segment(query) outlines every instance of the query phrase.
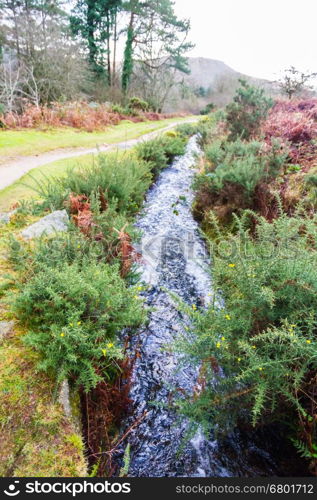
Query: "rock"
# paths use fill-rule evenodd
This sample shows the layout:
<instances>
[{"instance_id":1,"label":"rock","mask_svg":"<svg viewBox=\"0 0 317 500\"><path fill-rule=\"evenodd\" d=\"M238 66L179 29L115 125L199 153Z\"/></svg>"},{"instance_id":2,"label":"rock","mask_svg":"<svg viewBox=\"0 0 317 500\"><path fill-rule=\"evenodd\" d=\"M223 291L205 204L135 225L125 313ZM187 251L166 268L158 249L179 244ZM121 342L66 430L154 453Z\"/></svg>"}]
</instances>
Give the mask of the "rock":
<instances>
[{"instance_id":1,"label":"rock","mask_svg":"<svg viewBox=\"0 0 317 500\"><path fill-rule=\"evenodd\" d=\"M70 401L70 396L69 385L67 380L64 380L61 385L60 391L59 394L59 399L58 397L59 402L63 408L65 416L69 417L68 418L72 417L72 413Z\"/></svg>"},{"instance_id":2,"label":"rock","mask_svg":"<svg viewBox=\"0 0 317 500\"><path fill-rule=\"evenodd\" d=\"M29 226L22 231L21 234L23 238L28 239L38 237L44 234L49 234L55 232L63 232L67 231L68 227L69 218L65 209L60 211L56 211L44 217L35 223Z\"/></svg>"},{"instance_id":3,"label":"rock","mask_svg":"<svg viewBox=\"0 0 317 500\"><path fill-rule=\"evenodd\" d=\"M14 321L0 321L0 342L10 333L14 325Z\"/></svg>"},{"instance_id":4,"label":"rock","mask_svg":"<svg viewBox=\"0 0 317 500\"><path fill-rule=\"evenodd\" d=\"M6 224L10 223L11 217L15 214L16 210L15 210L8 212L4 213L0 213L0 224Z\"/></svg>"}]
</instances>

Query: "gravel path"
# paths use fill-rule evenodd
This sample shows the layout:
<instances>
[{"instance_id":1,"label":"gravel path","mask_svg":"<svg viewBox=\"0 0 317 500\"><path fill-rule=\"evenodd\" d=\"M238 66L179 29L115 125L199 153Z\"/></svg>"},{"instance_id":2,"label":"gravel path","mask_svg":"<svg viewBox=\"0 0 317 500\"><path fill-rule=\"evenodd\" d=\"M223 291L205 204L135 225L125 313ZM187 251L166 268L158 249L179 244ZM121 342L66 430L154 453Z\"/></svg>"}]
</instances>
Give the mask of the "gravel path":
<instances>
[{"instance_id":1,"label":"gravel path","mask_svg":"<svg viewBox=\"0 0 317 500\"><path fill-rule=\"evenodd\" d=\"M141 136L139 138L109 145L103 145L99 147L87 148L81 148L65 149L65 148L31 156L21 157L6 164L0 165L0 190L9 186L29 171L37 167L43 166L58 160L69 159L67 158L77 157L89 154L95 154L99 152L104 152L119 149L123 150L131 148L140 142L151 139L163 132L173 128L179 124L196 122L199 118L183 121L177 121L164 128L158 130Z\"/></svg>"}]
</instances>

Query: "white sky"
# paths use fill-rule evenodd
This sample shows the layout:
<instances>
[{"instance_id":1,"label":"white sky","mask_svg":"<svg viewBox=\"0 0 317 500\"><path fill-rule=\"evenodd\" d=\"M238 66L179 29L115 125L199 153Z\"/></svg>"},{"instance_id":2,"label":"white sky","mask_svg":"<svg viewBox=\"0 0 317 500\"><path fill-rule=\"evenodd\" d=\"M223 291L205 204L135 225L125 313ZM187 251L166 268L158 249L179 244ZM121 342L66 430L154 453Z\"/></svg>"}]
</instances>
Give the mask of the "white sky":
<instances>
[{"instance_id":1,"label":"white sky","mask_svg":"<svg viewBox=\"0 0 317 500\"><path fill-rule=\"evenodd\" d=\"M175 0L175 10L178 16L190 18L192 26L190 40L197 45L188 56L203 57L221 60L236 70L251 76L260 77L274 80L287 68L292 65L301 70L317 72L317 0Z\"/></svg>"}]
</instances>

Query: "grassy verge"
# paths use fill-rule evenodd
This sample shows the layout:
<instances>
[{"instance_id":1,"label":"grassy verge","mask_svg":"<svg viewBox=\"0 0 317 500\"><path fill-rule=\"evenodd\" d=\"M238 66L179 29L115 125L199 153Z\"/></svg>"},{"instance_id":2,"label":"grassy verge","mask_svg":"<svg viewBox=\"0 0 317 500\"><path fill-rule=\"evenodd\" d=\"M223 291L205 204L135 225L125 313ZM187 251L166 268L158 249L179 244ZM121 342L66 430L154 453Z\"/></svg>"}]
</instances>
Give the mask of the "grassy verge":
<instances>
[{"instance_id":1,"label":"grassy verge","mask_svg":"<svg viewBox=\"0 0 317 500\"><path fill-rule=\"evenodd\" d=\"M90 154L63 160L59 160L33 169L11 185L0 191L0 211L6 211L17 202L23 200L28 200L36 194L34 190L38 182L44 181L44 175L49 178L63 176L70 169L78 168L78 169L91 166L94 161L94 155ZM121 124L113 128L107 132L105 134L107 144L113 144L127 140L138 138L147 133L164 128L170 124L175 123L175 119L163 120L159 122L143 122L135 124ZM18 134L21 132L9 131L4 134ZM30 132L26 130L20 133L26 135ZM88 145L96 146L95 141ZM72 131L72 134L77 134L77 132ZM89 133L82 133L89 136ZM38 134L44 134L42 131ZM31 134L36 132L30 131Z\"/></svg>"},{"instance_id":2,"label":"grassy verge","mask_svg":"<svg viewBox=\"0 0 317 500\"><path fill-rule=\"evenodd\" d=\"M176 119L176 118L157 121L140 122L136 123L125 121L104 131L92 132L87 132L76 129L68 128L50 129L46 131L29 129L0 131L0 163L4 164L10 159L22 156L30 156L58 149L67 148L87 148L105 144L110 144L136 138L144 134L157 130L177 121L185 120L189 117Z\"/></svg>"}]
</instances>

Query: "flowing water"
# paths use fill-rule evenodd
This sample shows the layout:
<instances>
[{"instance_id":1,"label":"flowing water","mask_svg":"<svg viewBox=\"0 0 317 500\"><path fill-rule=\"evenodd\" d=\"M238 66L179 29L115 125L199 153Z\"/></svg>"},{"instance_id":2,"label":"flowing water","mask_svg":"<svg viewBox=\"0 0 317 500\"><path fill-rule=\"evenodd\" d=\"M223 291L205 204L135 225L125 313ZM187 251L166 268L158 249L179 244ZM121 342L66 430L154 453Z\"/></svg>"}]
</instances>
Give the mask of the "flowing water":
<instances>
[{"instance_id":1,"label":"flowing water","mask_svg":"<svg viewBox=\"0 0 317 500\"><path fill-rule=\"evenodd\" d=\"M211 299L212 284L209 257L197 225L190 210L194 195L191 189L196 158L200 152L196 136L189 141L185 155L176 159L173 165L163 171L157 182L150 190L142 213L136 225L142 235L139 251L142 256L140 265L141 279L148 286L142 294L150 311L148 325L131 339L131 352L138 352L132 376L131 387L132 413L123 424L123 434L135 423L139 422L128 435L120 452L121 456L127 444L131 445L129 476L147 477L184 476L216 477L242 475L248 476L274 474L276 467L270 456L252 442L246 442L236 435L228 440L225 446L212 439L206 439L200 431L186 441L188 422L179 419L170 403L175 393L192 392L197 381L197 368L187 365L181 357L169 348L180 335L187 335L188 318L178 308L172 294L177 294L183 301L195 308L204 307Z\"/></svg>"}]
</instances>

